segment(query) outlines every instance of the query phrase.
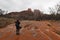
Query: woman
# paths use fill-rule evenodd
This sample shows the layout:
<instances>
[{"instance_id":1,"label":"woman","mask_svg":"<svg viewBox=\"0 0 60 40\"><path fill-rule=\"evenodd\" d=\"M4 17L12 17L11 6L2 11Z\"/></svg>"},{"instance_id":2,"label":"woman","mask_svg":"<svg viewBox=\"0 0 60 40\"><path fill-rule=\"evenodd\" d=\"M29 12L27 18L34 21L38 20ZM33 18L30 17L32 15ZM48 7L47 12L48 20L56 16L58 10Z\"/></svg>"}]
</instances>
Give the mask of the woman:
<instances>
[{"instance_id":1,"label":"woman","mask_svg":"<svg viewBox=\"0 0 60 40\"><path fill-rule=\"evenodd\" d=\"M19 19L18 21L17 19L15 23L16 29L16 34L19 35L19 30L22 28L18 25L20 25Z\"/></svg>"}]
</instances>

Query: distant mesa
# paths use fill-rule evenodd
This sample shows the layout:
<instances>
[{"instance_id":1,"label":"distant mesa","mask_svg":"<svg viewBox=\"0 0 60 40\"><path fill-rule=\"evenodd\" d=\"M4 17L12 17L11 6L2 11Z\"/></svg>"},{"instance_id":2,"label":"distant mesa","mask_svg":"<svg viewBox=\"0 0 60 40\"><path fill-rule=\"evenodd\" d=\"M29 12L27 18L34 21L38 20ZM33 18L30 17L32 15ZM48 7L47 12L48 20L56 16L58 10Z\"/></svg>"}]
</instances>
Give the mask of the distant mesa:
<instances>
[{"instance_id":1,"label":"distant mesa","mask_svg":"<svg viewBox=\"0 0 60 40\"><path fill-rule=\"evenodd\" d=\"M26 19L34 19L32 18L37 17L43 12L39 11L41 10L35 9L33 12L31 8L27 8L29 9L18 12L11 12L7 14L6 15L6 16L14 18Z\"/></svg>"}]
</instances>

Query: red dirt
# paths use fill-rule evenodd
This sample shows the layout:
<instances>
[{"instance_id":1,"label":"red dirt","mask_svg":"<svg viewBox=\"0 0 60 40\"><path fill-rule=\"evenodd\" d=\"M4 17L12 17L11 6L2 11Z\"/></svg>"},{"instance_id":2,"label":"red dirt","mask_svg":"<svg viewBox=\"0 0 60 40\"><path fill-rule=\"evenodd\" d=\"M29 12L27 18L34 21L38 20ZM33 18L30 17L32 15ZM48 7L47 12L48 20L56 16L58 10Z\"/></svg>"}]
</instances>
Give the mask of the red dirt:
<instances>
[{"instance_id":1,"label":"red dirt","mask_svg":"<svg viewBox=\"0 0 60 40\"><path fill-rule=\"evenodd\" d=\"M21 24L22 28L20 32L20 35L16 35L15 33L16 33L15 29L16 31L14 24L8 25L6 28L0 29L0 40L60 40L60 35L55 32L56 30L59 31L60 31L59 28L60 24L59 26L60 23L52 23L48 21L22 21ZM48 24L52 25L50 26L46 25Z\"/></svg>"}]
</instances>

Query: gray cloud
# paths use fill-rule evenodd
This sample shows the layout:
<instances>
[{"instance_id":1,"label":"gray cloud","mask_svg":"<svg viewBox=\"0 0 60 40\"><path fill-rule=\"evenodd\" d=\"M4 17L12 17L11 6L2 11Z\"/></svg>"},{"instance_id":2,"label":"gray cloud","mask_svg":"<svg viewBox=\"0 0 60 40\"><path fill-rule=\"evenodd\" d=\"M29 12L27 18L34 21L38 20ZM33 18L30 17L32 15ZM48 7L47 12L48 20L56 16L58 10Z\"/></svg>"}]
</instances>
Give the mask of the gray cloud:
<instances>
[{"instance_id":1,"label":"gray cloud","mask_svg":"<svg viewBox=\"0 0 60 40\"><path fill-rule=\"evenodd\" d=\"M0 8L6 10L10 11L8 12L14 11L18 11L29 8L36 9L36 8L41 10L45 12L47 12L49 6L50 7L54 7L54 5L56 5L59 1L60 0L56 1L58 0L0 0Z\"/></svg>"}]
</instances>

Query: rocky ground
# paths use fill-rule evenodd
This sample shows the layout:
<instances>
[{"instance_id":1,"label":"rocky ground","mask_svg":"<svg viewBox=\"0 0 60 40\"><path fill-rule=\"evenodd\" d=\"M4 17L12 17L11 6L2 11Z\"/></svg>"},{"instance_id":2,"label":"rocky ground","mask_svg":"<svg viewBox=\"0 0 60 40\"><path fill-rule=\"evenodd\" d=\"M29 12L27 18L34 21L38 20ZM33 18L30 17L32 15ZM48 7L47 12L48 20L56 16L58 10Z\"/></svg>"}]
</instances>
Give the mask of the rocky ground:
<instances>
[{"instance_id":1,"label":"rocky ground","mask_svg":"<svg viewBox=\"0 0 60 40\"><path fill-rule=\"evenodd\" d=\"M0 29L0 40L60 40L60 35L56 33L57 31L60 32L60 22L56 22L44 21L22 21L21 23L22 29L20 31L20 35L16 35L16 31L15 26L16 25L12 24L9 25L5 28Z\"/></svg>"}]
</instances>

